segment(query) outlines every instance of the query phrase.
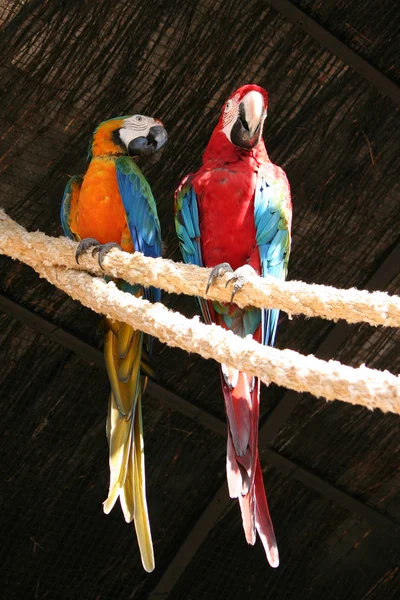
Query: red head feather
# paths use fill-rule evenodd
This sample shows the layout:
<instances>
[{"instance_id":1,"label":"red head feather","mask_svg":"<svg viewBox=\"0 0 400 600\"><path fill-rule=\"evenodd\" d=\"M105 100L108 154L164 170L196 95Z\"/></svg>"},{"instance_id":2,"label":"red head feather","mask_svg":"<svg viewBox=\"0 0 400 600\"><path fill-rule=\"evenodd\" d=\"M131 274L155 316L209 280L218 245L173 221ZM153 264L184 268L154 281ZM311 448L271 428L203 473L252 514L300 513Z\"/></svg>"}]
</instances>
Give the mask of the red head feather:
<instances>
[{"instance_id":1,"label":"red head feather","mask_svg":"<svg viewBox=\"0 0 400 600\"><path fill-rule=\"evenodd\" d=\"M221 115L211 137L203 158L205 162L225 159L229 161L237 159L240 154L250 154L256 158L259 155L267 158L265 147L262 138L262 130L268 107L268 92L258 85L247 84L235 91L228 99L222 109Z\"/></svg>"},{"instance_id":2,"label":"red head feather","mask_svg":"<svg viewBox=\"0 0 400 600\"><path fill-rule=\"evenodd\" d=\"M233 112L239 106L241 101L251 92L254 91L260 93L263 98L264 102L264 108L266 112L268 105L268 92L263 88L257 85L253 84L246 84L235 91L227 100L222 109L221 115L217 125L214 131L222 130L225 126L227 124L226 119L226 108L229 104L232 109L228 112Z\"/></svg>"}]
</instances>

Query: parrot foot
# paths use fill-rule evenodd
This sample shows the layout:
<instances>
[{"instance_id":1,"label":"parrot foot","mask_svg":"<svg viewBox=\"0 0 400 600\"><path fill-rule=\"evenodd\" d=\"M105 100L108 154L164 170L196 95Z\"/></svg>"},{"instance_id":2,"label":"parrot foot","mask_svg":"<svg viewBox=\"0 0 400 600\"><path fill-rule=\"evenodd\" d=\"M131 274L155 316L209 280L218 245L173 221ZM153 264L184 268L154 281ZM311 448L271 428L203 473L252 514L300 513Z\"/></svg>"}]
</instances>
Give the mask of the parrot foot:
<instances>
[{"instance_id":1,"label":"parrot foot","mask_svg":"<svg viewBox=\"0 0 400 600\"><path fill-rule=\"evenodd\" d=\"M98 246L99 244L98 240L94 238L84 238L84 239L80 241L77 247L75 255L76 262L79 264L79 257L90 248L94 246Z\"/></svg>"},{"instance_id":2,"label":"parrot foot","mask_svg":"<svg viewBox=\"0 0 400 600\"><path fill-rule=\"evenodd\" d=\"M105 244L101 244L97 243L97 245L93 248L92 252L92 256L94 256L98 253L98 263L100 267L100 268L104 270L103 263L104 259L109 251L113 248L117 248L120 250L122 250L121 246L118 243L114 242L110 242Z\"/></svg>"},{"instance_id":3,"label":"parrot foot","mask_svg":"<svg viewBox=\"0 0 400 600\"><path fill-rule=\"evenodd\" d=\"M230 283L234 283L234 284L230 301L232 303L235 296L237 292L241 290L243 286L247 281L249 277L253 276L257 276L256 271L250 265L246 264L232 272L227 281L225 287Z\"/></svg>"},{"instance_id":4,"label":"parrot foot","mask_svg":"<svg viewBox=\"0 0 400 600\"><path fill-rule=\"evenodd\" d=\"M215 281L217 279L227 273L234 273L233 269L232 268L229 264L229 263L224 262L226 263L221 263L212 268L208 281L206 289L206 294L207 294L210 287Z\"/></svg>"}]
</instances>

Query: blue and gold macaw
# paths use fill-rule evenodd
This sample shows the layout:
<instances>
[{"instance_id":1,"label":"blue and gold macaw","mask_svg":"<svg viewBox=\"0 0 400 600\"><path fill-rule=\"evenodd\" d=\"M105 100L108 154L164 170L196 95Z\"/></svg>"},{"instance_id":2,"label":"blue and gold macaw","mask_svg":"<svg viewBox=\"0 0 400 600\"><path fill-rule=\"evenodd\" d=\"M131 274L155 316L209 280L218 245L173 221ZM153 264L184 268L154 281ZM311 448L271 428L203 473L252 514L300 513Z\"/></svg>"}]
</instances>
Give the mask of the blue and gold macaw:
<instances>
[{"instance_id":1,"label":"blue and gold macaw","mask_svg":"<svg viewBox=\"0 0 400 600\"><path fill-rule=\"evenodd\" d=\"M93 248L93 254L97 253L100 267L107 252L115 245L130 253L137 251L154 258L161 255L161 233L155 202L149 185L133 157L150 155L159 150L167 141L167 133L160 121L141 115L134 115L111 119L100 124L94 132L89 154L90 163L85 175L72 177L66 186L61 209L61 220L65 235L79 242L76 259L86 250ZM105 360L111 387L107 425L107 435L109 443L110 482L109 493L104 505L104 512L108 514L119 497L126 522L134 521L143 565L147 572L154 570L154 557L146 497L142 413L142 396L150 369L147 358L151 352L151 337L135 330L129 325L104 318ZM121 290L155 301L160 300L160 290L133 285L118 279L116 283Z\"/></svg>"}]
</instances>

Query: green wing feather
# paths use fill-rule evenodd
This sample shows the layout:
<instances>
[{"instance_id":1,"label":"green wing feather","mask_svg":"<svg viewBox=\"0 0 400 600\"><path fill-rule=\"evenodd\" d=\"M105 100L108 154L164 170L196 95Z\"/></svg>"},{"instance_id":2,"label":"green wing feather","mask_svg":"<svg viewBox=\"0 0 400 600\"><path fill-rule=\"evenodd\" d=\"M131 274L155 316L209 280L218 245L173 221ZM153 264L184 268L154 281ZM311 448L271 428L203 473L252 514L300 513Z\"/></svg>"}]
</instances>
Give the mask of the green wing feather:
<instances>
[{"instance_id":1,"label":"green wing feather","mask_svg":"<svg viewBox=\"0 0 400 600\"><path fill-rule=\"evenodd\" d=\"M79 241L79 236L73 232L74 221L76 218L77 205L79 194L83 179L81 176L75 175L68 182L65 189L61 205L61 211L60 213L62 226L66 236L75 241Z\"/></svg>"}]
</instances>

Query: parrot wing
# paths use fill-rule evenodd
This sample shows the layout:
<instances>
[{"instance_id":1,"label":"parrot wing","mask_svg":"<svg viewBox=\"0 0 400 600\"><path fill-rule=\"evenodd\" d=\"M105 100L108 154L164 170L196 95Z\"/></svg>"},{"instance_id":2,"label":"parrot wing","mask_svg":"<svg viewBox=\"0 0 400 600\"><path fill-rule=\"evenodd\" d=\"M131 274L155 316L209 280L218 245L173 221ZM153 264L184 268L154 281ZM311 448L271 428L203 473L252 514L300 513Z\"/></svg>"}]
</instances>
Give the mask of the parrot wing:
<instances>
[{"instance_id":1,"label":"parrot wing","mask_svg":"<svg viewBox=\"0 0 400 600\"><path fill-rule=\"evenodd\" d=\"M291 216L290 189L284 172L275 166L272 176L270 170L261 168L258 175L254 201L254 212L256 231L256 239L259 250L262 276L272 276L282 280L286 279L290 250L291 238L290 234ZM274 344L279 314L279 309L264 310L262 312L262 344L273 346Z\"/></svg>"},{"instance_id":2,"label":"parrot wing","mask_svg":"<svg viewBox=\"0 0 400 600\"><path fill-rule=\"evenodd\" d=\"M81 176L73 176L67 183L64 193L61 206L61 221L64 232L66 236L75 241L80 239L78 235L74 231L76 227L77 209L80 190L83 179Z\"/></svg>"},{"instance_id":3,"label":"parrot wing","mask_svg":"<svg viewBox=\"0 0 400 600\"><path fill-rule=\"evenodd\" d=\"M191 182L192 175L188 175L182 181L175 193L175 200L174 204L175 216L175 225L182 255L185 263L193 264L203 268L203 262L201 248L201 235L199 223L197 196ZM196 297L198 303L205 322L210 324L213 320L210 313L210 306L208 302L202 298Z\"/></svg>"},{"instance_id":4,"label":"parrot wing","mask_svg":"<svg viewBox=\"0 0 400 600\"><path fill-rule=\"evenodd\" d=\"M188 175L181 183L175 194L175 222L177 234L179 239L180 247L185 263L194 264L201 267L203 266L200 241L201 233L200 233L197 197L195 192L191 183L191 175Z\"/></svg>"},{"instance_id":5,"label":"parrot wing","mask_svg":"<svg viewBox=\"0 0 400 600\"><path fill-rule=\"evenodd\" d=\"M138 166L130 157L123 156L116 159L116 173L119 191L121 196L131 237L135 250L153 258L161 256L161 231L155 201L150 186ZM159 289L151 287L152 288L144 288L145 297L154 302L160 301L161 293Z\"/></svg>"}]
</instances>

